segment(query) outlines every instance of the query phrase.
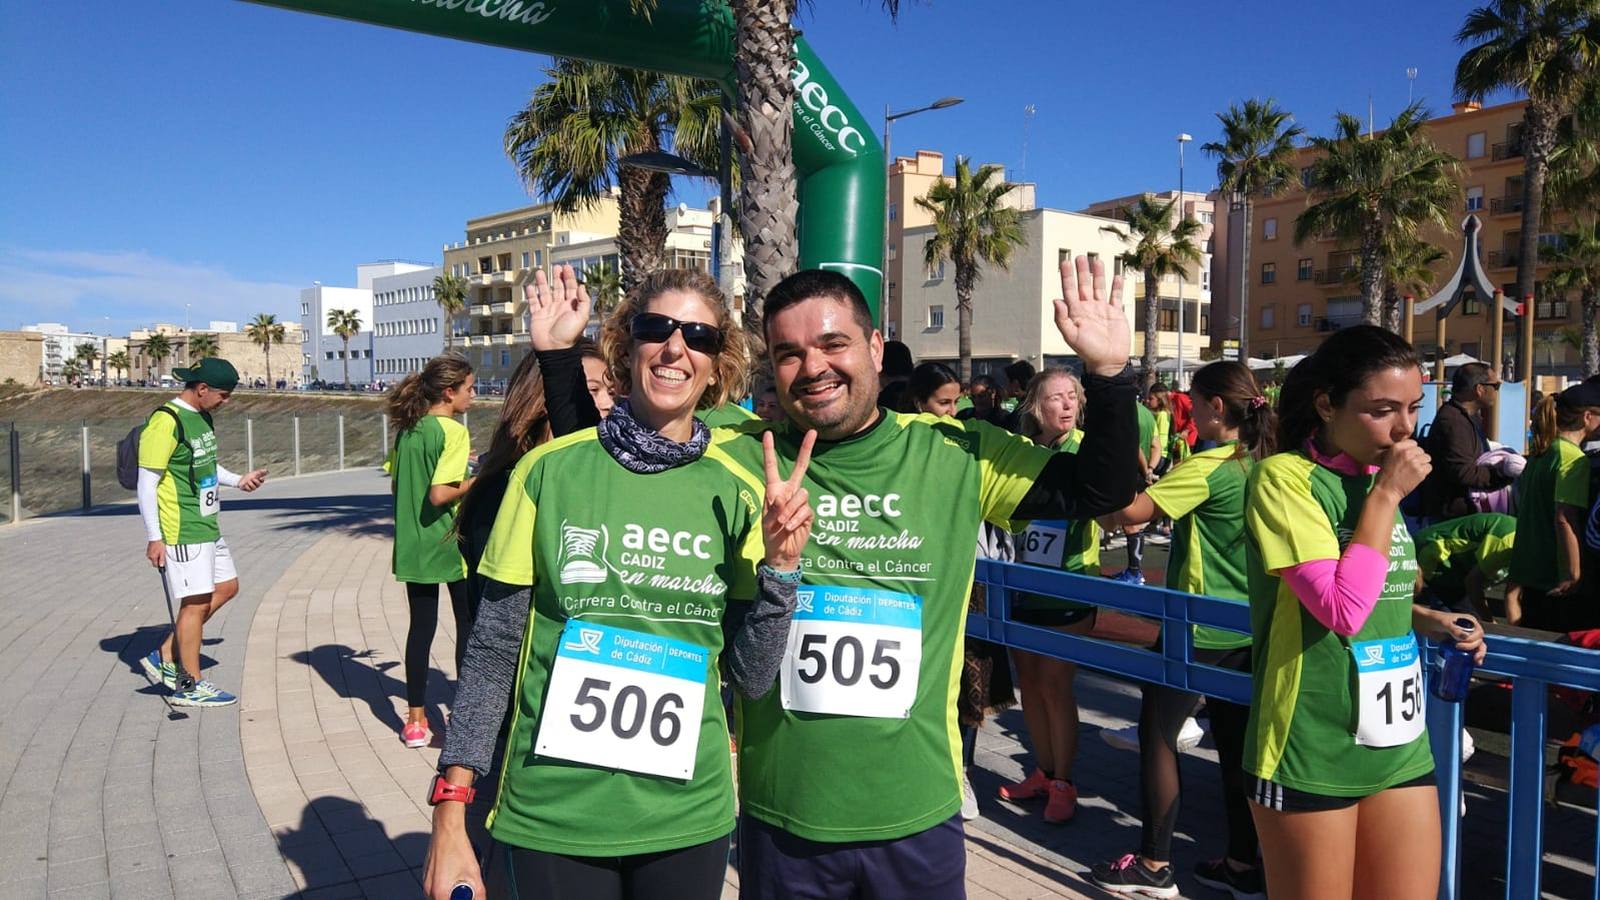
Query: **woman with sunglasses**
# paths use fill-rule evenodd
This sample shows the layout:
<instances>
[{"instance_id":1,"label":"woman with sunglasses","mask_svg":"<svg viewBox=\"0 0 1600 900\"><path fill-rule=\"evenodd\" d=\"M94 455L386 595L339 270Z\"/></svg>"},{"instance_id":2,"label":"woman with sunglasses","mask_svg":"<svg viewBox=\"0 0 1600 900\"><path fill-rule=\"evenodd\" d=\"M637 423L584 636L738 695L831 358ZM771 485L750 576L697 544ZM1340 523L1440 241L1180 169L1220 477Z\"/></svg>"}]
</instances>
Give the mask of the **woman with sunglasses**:
<instances>
[{"instance_id":1,"label":"woman with sunglasses","mask_svg":"<svg viewBox=\"0 0 1600 900\"><path fill-rule=\"evenodd\" d=\"M808 435L791 474L783 476L769 440L764 484L732 463L694 413L742 392L748 361L746 344L714 282L702 273L670 269L647 277L605 323L601 344L623 397L599 426L559 437L527 454L515 467L479 570L487 585L478 624L469 640L459 694L433 787L434 827L424 882L429 897L445 900L459 882L484 895L484 874L523 896L609 900L718 897L721 892L735 814L727 728L719 692L719 658L724 657L734 686L752 697L770 691L782 655L812 516L801 482L815 435ZM472 781L489 770L496 732L509 704L512 716L490 827L497 859L481 872L464 828ZM530 309L530 334L536 351L573 345L589 316L587 297L577 290Z\"/></svg>"}]
</instances>

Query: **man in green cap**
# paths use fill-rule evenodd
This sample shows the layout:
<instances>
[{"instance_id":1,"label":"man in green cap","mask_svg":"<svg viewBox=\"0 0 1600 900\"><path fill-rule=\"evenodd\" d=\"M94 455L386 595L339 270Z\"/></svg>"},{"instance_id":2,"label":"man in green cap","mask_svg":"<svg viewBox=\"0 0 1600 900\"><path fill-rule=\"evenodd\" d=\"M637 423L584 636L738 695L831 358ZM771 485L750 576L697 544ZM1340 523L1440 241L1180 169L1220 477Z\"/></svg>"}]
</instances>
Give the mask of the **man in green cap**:
<instances>
[{"instance_id":1,"label":"man in green cap","mask_svg":"<svg viewBox=\"0 0 1600 900\"><path fill-rule=\"evenodd\" d=\"M161 646L140 661L151 678L171 689L177 688L177 667L174 661L174 636L183 669L197 679L190 689L173 694L172 705L202 707L234 704L238 698L199 678L203 624L238 592L238 580L230 552L219 530L219 490L223 485L251 492L264 482L267 470L259 469L242 476L229 471L219 463L211 414L227 403L240 378L232 364L220 358L204 358L191 367L174 369L174 377L185 384L182 393L152 413L139 437L137 498L147 537L146 558L162 572L173 595L182 599L176 618L176 635L168 635Z\"/></svg>"}]
</instances>

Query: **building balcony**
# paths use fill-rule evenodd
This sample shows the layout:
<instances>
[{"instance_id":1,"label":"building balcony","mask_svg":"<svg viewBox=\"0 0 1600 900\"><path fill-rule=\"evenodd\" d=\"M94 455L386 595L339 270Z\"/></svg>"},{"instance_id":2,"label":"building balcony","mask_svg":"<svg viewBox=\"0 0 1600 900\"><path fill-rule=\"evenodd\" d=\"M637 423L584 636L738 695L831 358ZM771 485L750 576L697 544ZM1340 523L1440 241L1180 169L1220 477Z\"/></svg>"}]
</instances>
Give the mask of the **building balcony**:
<instances>
[{"instance_id":1,"label":"building balcony","mask_svg":"<svg viewBox=\"0 0 1600 900\"><path fill-rule=\"evenodd\" d=\"M1501 268L1513 268L1518 265L1520 258L1520 251L1513 249L1489 251L1488 258L1488 267L1492 269Z\"/></svg>"},{"instance_id":2,"label":"building balcony","mask_svg":"<svg viewBox=\"0 0 1600 900\"><path fill-rule=\"evenodd\" d=\"M510 346L515 343L516 334L510 333L502 333L493 336L492 343L497 345Z\"/></svg>"},{"instance_id":3,"label":"building balcony","mask_svg":"<svg viewBox=\"0 0 1600 900\"><path fill-rule=\"evenodd\" d=\"M500 302L487 305L487 314L504 315L513 315L515 311L513 302Z\"/></svg>"},{"instance_id":4,"label":"building balcony","mask_svg":"<svg viewBox=\"0 0 1600 900\"><path fill-rule=\"evenodd\" d=\"M1353 275L1356 267L1352 265L1343 265L1345 266L1332 267L1316 270L1314 274L1314 281L1320 285L1334 285L1346 283L1347 277Z\"/></svg>"},{"instance_id":5,"label":"building balcony","mask_svg":"<svg viewBox=\"0 0 1600 900\"><path fill-rule=\"evenodd\" d=\"M1490 199L1490 215L1502 215L1519 214L1523 207L1523 199L1521 195L1496 198Z\"/></svg>"},{"instance_id":6,"label":"building balcony","mask_svg":"<svg viewBox=\"0 0 1600 900\"><path fill-rule=\"evenodd\" d=\"M491 304L473 304L467 307L468 315L472 317L483 317L491 315Z\"/></svg>"},{"instance_id":7,"label":"building balcony","mask_svg":"<svg viewBox=\"0 0 1600 900\"><path fill-rule=\"evenodd\" d=\"M1523 156L1522 140L1519 138L1514 140L1493 144L1491 150L1491 160L1496 162Z\"/></svg>"},{"instance_id":8,"label":"building balcony","mask_svg":"<svg viewBox=\"0 0 1600 900\"><path fill-rule=\"evenodd\" d=\"M477 334L467 336L467 345L472 346L485 347L490 346L492 339L492 335L486 334Z\"/></svg>"}]
</instances>

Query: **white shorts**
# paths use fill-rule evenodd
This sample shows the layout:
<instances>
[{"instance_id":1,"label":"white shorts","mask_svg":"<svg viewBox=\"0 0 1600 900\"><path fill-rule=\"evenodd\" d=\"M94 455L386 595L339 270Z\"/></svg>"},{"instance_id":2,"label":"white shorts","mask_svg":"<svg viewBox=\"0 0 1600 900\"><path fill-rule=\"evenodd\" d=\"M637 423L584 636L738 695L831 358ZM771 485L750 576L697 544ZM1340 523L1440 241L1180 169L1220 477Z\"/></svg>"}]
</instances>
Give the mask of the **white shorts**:
<instances>
[{"instance_id":1,"label":"white shorts","mask_svg":"<svg viewBox=\"0 0 1600 900\"><path fill-rule=\"evenodd\" d=\"M212 593L216 585L237 579L237 574L226 542L219 537L218 541L184 545L165 545L166 559L165 571L168 585L175 600Z\"/></svg>"}]
</instances>

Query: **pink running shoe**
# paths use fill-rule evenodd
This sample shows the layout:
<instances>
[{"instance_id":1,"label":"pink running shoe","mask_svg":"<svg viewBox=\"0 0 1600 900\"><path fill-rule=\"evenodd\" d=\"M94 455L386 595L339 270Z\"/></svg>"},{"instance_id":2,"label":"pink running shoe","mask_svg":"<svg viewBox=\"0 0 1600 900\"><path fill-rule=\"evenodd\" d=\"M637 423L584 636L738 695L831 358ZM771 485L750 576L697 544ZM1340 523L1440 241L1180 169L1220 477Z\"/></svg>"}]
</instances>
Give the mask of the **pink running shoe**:
<instances>
[{"instance_id":1,"label":"pink running shoe","mask_svg":"<svg viewBox=\"0 0 1600 900\"><path fill-rule=\"evenodd\" d=\"M998 791L999 796L1005 800L1012 802L1032 799L1042 796L1046 793L1051 781L1040 768L1036 767L1023 781L1001 785Z\"/></svg>"},{"instance_id":2,"label":"pink running shoe","mask_svg":"<svg viewBox=\"0 0 1600 900\"><path fill-rule=\"evenodd\" d=\"M1058 779L1048 783L1048 800L1043 816L1046 822L1054 824L1062 823L1071 819L1075 813L1077 794L1076 788L1072 783Z\"/></svg>"},{"instance_id":3,"label":"pink running shoe","mask_svg":"<svg viewBox=\"0 0 1600 900\"><path fill-rule=\"evenodd\" d=\"M422 748L428 745L430 738L429 730L425 723L417 722L408 722L404 727L401 733L401 738L404 745L409 748Z\"/></svg>"}]
</instances>

